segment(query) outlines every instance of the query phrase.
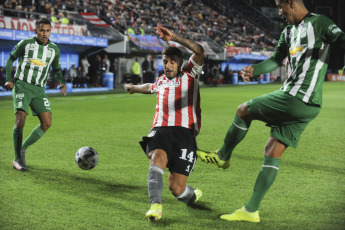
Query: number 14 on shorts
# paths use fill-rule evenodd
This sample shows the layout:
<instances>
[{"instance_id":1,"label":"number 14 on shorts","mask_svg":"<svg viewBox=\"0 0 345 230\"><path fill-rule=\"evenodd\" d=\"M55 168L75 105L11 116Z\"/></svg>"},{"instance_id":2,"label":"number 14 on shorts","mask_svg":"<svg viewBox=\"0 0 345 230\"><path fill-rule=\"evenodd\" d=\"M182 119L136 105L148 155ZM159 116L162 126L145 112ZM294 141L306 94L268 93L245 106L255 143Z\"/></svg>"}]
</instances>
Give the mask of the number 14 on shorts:
<instances>
[{"instance_id":1,"label":"number 14 on shorts","mask_svg":"<svg viewBox=\"0 0 345 230\"><path fill-rule=\"evenodd\" d=\"M183 160L187 160L191 163L193 163L194 157L194 153L192 150L189 154L187 151L187 149L181 149L181 156L178 158ZM189 172L190 170L190 165L188 165L186 171Z\"/></svg>"}]
</instances>

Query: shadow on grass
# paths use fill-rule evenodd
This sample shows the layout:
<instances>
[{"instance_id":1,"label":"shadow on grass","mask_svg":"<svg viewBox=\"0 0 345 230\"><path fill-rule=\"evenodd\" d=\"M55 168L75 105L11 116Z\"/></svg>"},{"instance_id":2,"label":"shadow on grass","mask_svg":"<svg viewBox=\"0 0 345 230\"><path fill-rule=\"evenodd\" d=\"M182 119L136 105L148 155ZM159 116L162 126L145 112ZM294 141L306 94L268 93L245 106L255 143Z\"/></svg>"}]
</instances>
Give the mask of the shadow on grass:
<instances>
[{"instance_id":1,"label":"shadow on grass","mask_svg":"<svg viewBox=\"0 0 345 230\"><path fill-rule=\"evenodd\" d=\"M212 211L212 209L206 206L208 205L204 202L199 202L197 203L188 205L188 207L192 208L193 209L207 211Z\"/></svg>"},{"instance_id":2,"label":"shadow on grass","mask_svg":"<svg viewBox=\"0 0 345 230\"><path fill-rule=\"evenodd\" d=\"M82 175L78 174L74 174L66 170L58 169L53 169L35 165L36 166L28 166L28 172L24 174L29 178L35 180L35 183L49 186L50 189L54 189L61 192L76 196L79 198L81 197L81 193L85 196L91 196L86 199L93 199L97 200L102 199L102 197L110 198L115 197L118 199L120 197L132 197L133 199L137 199L142 202L146 201L147 197L145 196L146 186L138 186L127 184L118 183L111 178L106 179L102 179L98 178L92 174L88 174ZM118 196L122 194L125 195Z\"/></svg>"}]
</instances>

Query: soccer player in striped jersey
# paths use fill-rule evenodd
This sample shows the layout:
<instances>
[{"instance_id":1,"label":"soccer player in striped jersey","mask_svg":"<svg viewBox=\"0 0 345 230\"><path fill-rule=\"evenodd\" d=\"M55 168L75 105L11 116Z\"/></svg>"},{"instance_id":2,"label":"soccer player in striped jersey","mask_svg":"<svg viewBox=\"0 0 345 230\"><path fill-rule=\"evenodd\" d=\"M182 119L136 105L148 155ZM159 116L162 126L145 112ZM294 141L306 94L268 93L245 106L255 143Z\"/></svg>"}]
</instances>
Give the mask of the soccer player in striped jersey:
<instances>
[{"instance_id":1,"label":"soccer player in striped jersey","mask_svg":"<svg viewBox=\"0 0 345 230\"><path fill-rule=\"evenodd\" d=\"M329 60L330 50L330 44L338 41L345 50L345 33L327 17L310 13L306 9L302 0L275 0L280 16L289 24L281 34L279 41L272 56L267 60L252 66L247 66L242 69L242 77L246 83L252 76L270 72L280 66L283 60L288 57L291 69L291 73L280 90L255 98L244 103L239 106L233 123L228 130L222 147L217 151L210 152L202 151L197 151L198 156L204 161L209 162L225 169L229 167L229 161L233 150L236 146L245 136L253 120L259 120L265 122L271 129L270 135L264 151L264 162L257 178L252 196L245 206L231 214L222 216L219 218L230 221L243 221L260 222L258 208L266 193L275 180L279 167L282 155L288 146L296 148L301 134L308 124L312 120L319 114L322 103L322 88Z\"/></svg>"},{"instance_id":2,"label":"soccer player in striped jersey","mask_svg":"<svg viewBox=\"0 0 345 230\"><path fill-rule=\"evenodd\" d=\"M195 137L199 132L201 124L201 116L199 86L199 77L202 70L204 51L202 46L189 40L175 34L166 28L159 26L155 28L157 32L164 41L174 41L179 43L194 52L185 68L182 69L183 61L182 51L177 48L169 46L163 50L162 55L164 74L160 76L154 84L148 83L141 85L126 84L125 89L130 93L136 92L150 94L157 93L157 98L156 111L153 121L152 128L148 137L143 137L143 141L140 143L150 162L149 172L147 180L148 184L148 190L151 207L145 216L148 220L159 220L162 215L162 209L161 194L163 190L163 181L162 176L166 168L169 167L169 188L172 193L178 200L187 204L193 204L201 197L202 193L199 189L194 190L192 187L186 184L189 175L193 168L196 161L196 142Z\"/></svg>"},{"instance_id":3,"label":"soccer player in striped jersey","mask_svg":"<svg viewBox=\"0 0 345 230\"><path fill-rule=\"evenodd\" d=\"M14 149L15 158L13 162L13 168L20 171L26 171L25 153L27 148L41 138L51 125L51 109L49 100L45 92L45 87L51 66L55 73L55 77L60 84L61 93L66 95L66 89L60 65L60 49L53 43L49 39L51 31L51 22L45 18L37 20L35 29L36 37L31 38L20 41L12 50L6 64L6 80L5 87L8 89L13 89L13 98L15 118L15 123L13 131ZM22 143L23 135L23 130L25 123L26 117L29 111L30 106L33 114L38 116L40 123ZM15 75L13 83L11 79L11 75L13 63L18 58L17 70Z\"/></svg>"}]
</instances>

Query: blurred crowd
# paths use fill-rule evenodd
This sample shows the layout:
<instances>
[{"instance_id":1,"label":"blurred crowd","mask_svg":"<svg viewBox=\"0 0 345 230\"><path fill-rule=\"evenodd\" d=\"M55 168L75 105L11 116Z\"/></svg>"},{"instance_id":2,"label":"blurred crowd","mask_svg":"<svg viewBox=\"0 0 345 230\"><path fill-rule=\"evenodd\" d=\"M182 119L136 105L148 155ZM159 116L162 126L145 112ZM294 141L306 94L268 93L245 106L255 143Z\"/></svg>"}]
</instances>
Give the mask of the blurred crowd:
<instances>
[{"instance_id":1,"label":"blurred crowd","mask_svg":"<svg viewBox=\"0 0 345 230\"><path fill-rule=\"evenodd\" d=\"M266 49L271 50L274 48L273 40L266 31L261 30L242 18L240 11L234 8L222 6L219 2L204 0L121 0L66 0L68 1L56 0L41 1L35 0L0 0L0 8L16 10L20 10L22 12L8 11L5 10L1 13L6 16L29 18L35 19L39 17L39 14L48 14L53 22L58 22L72 25L74 14L80 12L93 12L123 33L143 34L153 34L153 26L161 25L171 30L188 38L194 38L200 35L206 35L221 45L248 47L258 50Z\"/></svg>"}]
</instances>

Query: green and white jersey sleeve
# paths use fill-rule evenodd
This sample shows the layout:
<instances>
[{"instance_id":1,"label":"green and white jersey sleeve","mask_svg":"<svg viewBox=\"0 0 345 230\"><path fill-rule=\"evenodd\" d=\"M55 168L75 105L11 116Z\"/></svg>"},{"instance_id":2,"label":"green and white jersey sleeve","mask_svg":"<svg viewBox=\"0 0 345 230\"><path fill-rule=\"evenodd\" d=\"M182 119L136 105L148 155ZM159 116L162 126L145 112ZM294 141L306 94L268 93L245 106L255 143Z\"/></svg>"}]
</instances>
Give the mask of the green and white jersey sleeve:
<instances>
[{"instance_id":1,"label":"green and white jersey sleeve","mask_svg":"<svg viewBox=\"0 0 345 230\"><path fill-rule=\"evenodd\" d=\"M345 50L345 34L328 18L322 15L309 14L297 25L290 25L286 27L281 36L275 51L275 55L280 58L288 56L289 62L291 69L291 74L285 82L281 89L298 98L306 103L318 105L322 105L322 88L329 61L330 51L330 43L339 42Z\"/></svg>"},{"instance_id":2,"label":"green and white jersey sleeve","mask_svg":"<svg viewBox=\"0 0 345 230\"><path fill-rule=\"evenodd\" d=\"M19 58L16 71L15 78L27 82L31 84L40 86L44 87L47 81L51 65L55 71L60 69L60 50L55 44L50 41L45 46L38 44L35 38L31 38L20 41L14 48L11 52L11 58L14 60Z\"/></svg>"}]
</instances>

